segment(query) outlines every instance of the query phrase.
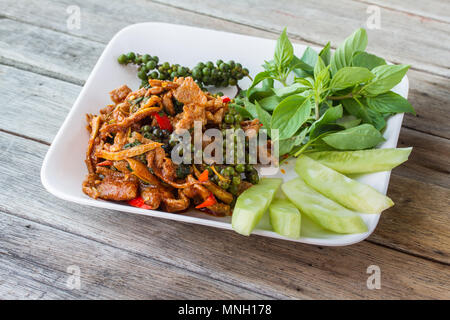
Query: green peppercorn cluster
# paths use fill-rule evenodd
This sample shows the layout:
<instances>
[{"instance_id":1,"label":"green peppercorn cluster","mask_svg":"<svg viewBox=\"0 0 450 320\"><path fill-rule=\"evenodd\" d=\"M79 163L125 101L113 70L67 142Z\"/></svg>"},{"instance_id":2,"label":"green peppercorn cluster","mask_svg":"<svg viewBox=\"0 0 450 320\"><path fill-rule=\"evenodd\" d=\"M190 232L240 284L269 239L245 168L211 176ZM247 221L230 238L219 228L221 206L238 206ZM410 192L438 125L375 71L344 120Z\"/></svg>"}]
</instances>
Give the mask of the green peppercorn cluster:
<instances>
[{"instance_id":1,"label":"green peppercorn cluster","mask_svg":"<svg viewBox=\"0 0 450 320\"><path fill-rule=\"evenodd\" d=\"M215 64L209 60L207 63L200 62L192 69L176 64L171 64L168 62L159 63L159 57L146 54L142 55L131 52L127 54L121 54L118 58L119 64L127 64L131 63L138 66L138 77L143 81L141 85L146 85L149 78L153 79L168 80L172 80L176 77L192 76L197 83L202 87L211 86L224 87L237 85L238 81L249 75L248 68L243 68L241 64L232 60L225 62L221 60L217 60Z\"/></svg>"}]
</instances>

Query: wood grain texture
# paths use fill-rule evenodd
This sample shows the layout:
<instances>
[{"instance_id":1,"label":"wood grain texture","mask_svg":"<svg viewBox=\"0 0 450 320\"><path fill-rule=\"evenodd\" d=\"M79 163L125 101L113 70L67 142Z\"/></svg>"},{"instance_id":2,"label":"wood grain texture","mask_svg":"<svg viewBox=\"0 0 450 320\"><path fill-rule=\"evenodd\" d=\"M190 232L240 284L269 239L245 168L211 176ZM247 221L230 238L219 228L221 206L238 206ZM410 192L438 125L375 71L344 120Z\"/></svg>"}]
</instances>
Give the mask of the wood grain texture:
<instances>
[{"instance_id":1,"label":"wood grain texture","mask_svg":"<svg viewBox=\"0 0 450 320\"><path fill-rule=\"evenodd\" d=\"M219 0L206 1L202 0L185 1L181 0L154 1L168 4L191 11L211 16L220 16L225 20L240 23L244 25L280 33L284 27L288 28L288 34L300 40L325 45L327 41L331 41L334 47L358 27L365 27L369 15L366 11L368 4L347 0L339 1L339 5L333 5L330 10L330 2L326 0L312 0L296 1L282 0L274 2L270 0L250 0L246 1L232 0L224 2ZM433 72L450 78L450 62L447 55L450 50L450 25L442 22L423 18L399 11L381 9L381 29L368 30L369 42L368 51L381 56L392 62L413 64L416 69Z\"/></svg>"},{"instance_id":2,"label":"wood grain texture","mask_svg":"<svg viewBox=\"0 0 450 320\"><path fill-rule=\"evenodd\" d=\"M38 178L40 162L48 146L36 142L0 133L0 143L9 142L15 147L0 156L0 184L9 181L11 187L0 192L0 210L27 219L159 261L182 268L194 273L259 293L279 298L432 298L447 296L449 270L447 265L432 262L373 244L366 241L349 247L333 248L324 248L255 236L247 238L230 231L224 231L201 226L81 206L54 198L43 189ZM366 286L366 268L372 264L379 265L383 273L384 290L369 291ZM14 167L5 165L10 158L16 159ZM17 201L17 195L32 194L33 198L20 196L21 201ZM416 230L414 222L409 228ZM446 250L450 247L446 246L438 250ZM386 214L396 214L394 210Z\"/></svg>"},{"instance_id":3,"label":"wood grain texture","mask_svg":"<svg viewBox=\"0 0 450 320\"><path fill-rule=\"evenodd\" d=\"M446 23L450 23L450 4L448 1L436 0L429 1L413 0L408 0L406 4L405 1L399 0L357 0L357 1L371 5L375 5L379 6L383 8L407 13L412 15L417 16L423 19L432 19Z\"/></svg>"},{"instance_id":4,"label":"wood grain texture","mask_svg":"<svg viewBox=\"0 0 450 320\"><path fill-rule=\"evenodd\" d=\"M3 98L0 132L0 184L8 187L0 189L0 298L58 298L269 298L402 298L449 299L450 265L450 180L449 169L450 149L447 105L450 98L449 24L448 3L435 0L425 3L376 0L344 0L332 10L328 1L228 1L132 0L125 2L116 0L91 2L67 0L18 1L4 0L0 3L0 94ZM116 32L129 24L147 21L158 21L196 26L275 39L286 24L293 41L317 45L329 40L335 45L356 28L364 25L367 17L366 8L372 3L381 7L382 30L369 30L369 50L395 62L412 64L414 69L409 71L410 99L419 116L406 115L399 141L399 146L414 146L410 161L393 171L388 192L397 205L384 213L375 232L368 240L350 247L324 248L253 236L245 238L234 233L201 226L81 206L57 199L45 191L40 183L39 172L43 156L105 45ZM76 259L85 272L86 286L78 293L65 287L66 269ZM366 268L372 264L380 266L382 274L382 290L368 290ZM79 5L81 10L81 29L68 29L66 8L70 5Z\"/></svg>"},{"instance_id":5,"label":"wood grain texture","mask_svg":"<svg viewBox=\"0 0 450 320\"><path fill-rule=\"evenodd\" d=\"M63 121L78 93L80 87L65 82L29 72L15 69L10 67L0 66L0 74L4 74L9 82L0 82L0 93L9 107L0 120L0 129L29 137L46 143L50 143ZM403 129L399 141L400 146L414 146L410 160L393 172L390 188L390 192L402 188L403 180L395 180L396 175L408 178L414 184L419 181L415 188L429 189L428 185L435 184L446 188L450 188L450 181L448 173L450 154L450 141L448 140L407 129ZM408 238L403 239L401 233L391 232L392 228L404 229L403 219L404 215L410 216L409 210L403 211L403 205L394 198L397 205L390 211L396 219L391 219L392 227L387 228L387 232L379 231L383 236L373 240L381 239L381 243L388 244L390 240L394 247L399 243L402 250L406 247L413 253L441 261L449 261L449 253L440 249L446 243L445 239L435 242L435 230L441 230L447 216L444 211L449 209L442 205L439 216L432 214L427 219L428 223L423 225L420 231L424 236L423 243L414 242L408 247ZM413 212L420 214L430 214L430 209L423 211L422 205L421 196L412 202L411 206L416 206ZM38 84L29 89L19 85L23 82ZM425 205L434 208L436 199L432 198ZM443 255L436 252L444 251ZM380 225L377 230L384 227ZM421 195L418 190L417 195Z\"/></svg>"},{"instance_id":6,"label":"wood grain texture","mask_svg":"<svg viewBox=\"0 0 450 320\"><path fill-rule=\"evenodd\" d=\"M0 62L77 84L83 84L95 64L103 49L104 45L97 42L42 28L3 18L0 22L0 39L5 38L6 42L0 41ZM416 109L418 116L406 115L404 122L404 126L442 137L450 138L450 129L447 123L447 115L446 104L450 97L450 82L445 78L411 70L408 74L410 81L410 95L409 99Z\"/></svg>"},{"instance_id":7,"label":"wood grain texture","mask_svg":"<svg viewBox=\"0 0 450 320\"><path fill-rule=\"evenodd\" d=\"M5 299L189 299L198 299L206 296L221 299L267 299L268 297L206 277L139 255L90 240L85 238L0 212L0 292L0 298ZM80 289L70 289L67 284L68 279L72 274L67 271L68 266L77 266L80 271Z\"/></svg>"}]
</instances>

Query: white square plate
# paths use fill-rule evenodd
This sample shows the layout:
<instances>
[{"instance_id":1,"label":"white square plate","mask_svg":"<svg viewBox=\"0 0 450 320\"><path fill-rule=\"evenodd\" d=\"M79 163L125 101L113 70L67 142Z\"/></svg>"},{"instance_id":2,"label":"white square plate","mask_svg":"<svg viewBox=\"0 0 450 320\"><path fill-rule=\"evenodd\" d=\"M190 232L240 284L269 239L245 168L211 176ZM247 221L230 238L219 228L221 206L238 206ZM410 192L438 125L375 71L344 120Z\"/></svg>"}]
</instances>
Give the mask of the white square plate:
<instances>
[{"instance_id":1,"label":"white square plate","mask_svg":"<svg viewBox=\"0 0 450 320\"><path fill-rule=\"evenodd\" d=\"M124 83L136 90L140 84L133 66L122 66L117 63L117 57L121 54L131 51L156 55L162 60L193 67L198 61L235 60L249 68L252 75L262 70L261 64L273 55L275 41L254 37L184 26L159 23L141 23L126 27L115 35L106 47L48 151L41 170L41 180L46 189L56 196L69 201L92 206L211 226L231 230L230 218L217 218L193 210L184 214L176 214L159 211L145 210L117 203L91 199L81 191L81 184L87 173L84 160L88 137L85 127L85 113L97 114L101 108L110 103L108 92ZM302 238L293 241L325 246L339 246L353 244L366 238L374 231L379 219L379 215L362 214L369 230L366 234L340 235L319 228L306 219L302 220ZM403 113L389 118L384 135L386 141L379 147L391 148L396 146L403 118ZM371 186L385 194L388 187L390 171L360 176L358 180ZM264 236L289 240L272 231L266 215L253 233ZM287 173L277 175L287 180L296 177L293 167L294 160L290 159L283 167ZM408 91L408 81L406 76L394 91L406 98ZM306 46L294 44L295 54L300 57ZM235 89L225 89L224 93L234 97ZM242 80L241 85L244 89L250 84L250 80Z\"/></svg>"}]
</instances>

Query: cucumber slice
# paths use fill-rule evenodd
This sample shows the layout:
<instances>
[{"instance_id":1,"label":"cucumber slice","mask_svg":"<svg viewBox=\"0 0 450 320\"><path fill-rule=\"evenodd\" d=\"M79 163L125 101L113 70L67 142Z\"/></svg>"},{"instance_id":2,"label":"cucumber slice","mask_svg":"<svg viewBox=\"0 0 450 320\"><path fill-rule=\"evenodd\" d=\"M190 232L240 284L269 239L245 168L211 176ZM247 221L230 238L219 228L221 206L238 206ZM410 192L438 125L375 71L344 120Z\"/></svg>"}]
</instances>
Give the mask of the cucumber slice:
<instances>
[{"instance_id":1,"label":"cucumber slice","mask_svg":"<svg viewBox=\"0 0 450 320\"><path fill-rule=\"evenodd\" d=\"M413 149L409 148L376 149L353 151L330 151L316 152L308 154L309 157L320 162L324 165L337 171L344 174L349 174L368 173L391 170L395 167L408 160L408 157Z\"/></svg>"},{"instance_id":2,"label":"cucumber slice","mask_svg":"<svg viewBox=\"0 0 450 320\"><path fill-rule=\"evenodd\" d=\"M302 155L297 160L295 170L304 180L307 184L327 197L350 209L364 213L380 213L394 204L391 199L383 195L371 187L353 180L338 172L306 156Z\"/></svg>"},{"instance_id":3,"label":"cucumber slice","mask_svg":"<svg viewBox=\"0 0 450 320\"><path fill-rule=\"evenodd\" d=\"M363 233L369 230L358 213L349 210L324 196L310 187L300 178L296 178L282 185L281 189L290 201L304 214L313 221L322 227L337 233L349 234L358 233Z\"/></svg>"},{"instance_id":4,"label":"cucumber slice","mask_svg":"<svg viewBox=\"0 0 450 320\"><path fill-rule=\"evenodd\" d=\"M269 205L270 220L272 227L274 231L283 236L296 239L300 237L301 223L301 216L299 211L289 200L283 199L276 199Z\"/></svg>"},{"instance_id":5,"label":"cucumber slice","mask_svg":"<svg viewBox=\"0 0 450 320\"><path fill-rule=\"evenodd\" d=\"M232 228L237 232L243 235L249 235L253 230L272 201L275 194L282 182L282 179L274 178L262 178L258 184L253 186L242 193L238 198L232 216Z\"/></svg>"}]
</instances>

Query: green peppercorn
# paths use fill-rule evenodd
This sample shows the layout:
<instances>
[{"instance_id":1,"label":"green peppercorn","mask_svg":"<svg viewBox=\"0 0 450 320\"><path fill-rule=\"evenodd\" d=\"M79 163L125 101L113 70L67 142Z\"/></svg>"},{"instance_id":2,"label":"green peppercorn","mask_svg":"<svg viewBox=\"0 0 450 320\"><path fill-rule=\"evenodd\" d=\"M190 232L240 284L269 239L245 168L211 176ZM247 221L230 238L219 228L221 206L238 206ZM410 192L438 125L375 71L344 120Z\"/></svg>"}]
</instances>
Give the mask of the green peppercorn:
<instances>
[{"instance_id":1,"label":"green peppercorn","mask_svg":"<svg viewBox=\"0 0 450 320\"><path fill-rule=\"evenodd\" d=\"M245 76L249 75L249 70L247 68L243 68L242 71L242 72Z\"/></svg>"},{"instance_id":2,"label":"green peppercorn","mask_svg":"<svg viewBox=\"0 0 450 320\"><path fill-rule=\"evenodd\" d=\"M149 61L145 63L147 64L145 64L147 69L149 70L153 70L156 66L156 62L152 60Z\"/></svg>"},{"instance_id":3,"label":"green peppercorn","mask_svg":"<svg viewBox=\"0 0 450 320\"><path fill-rule=\"evenodd\" d=\"M138 77L143 80L146 80L147 79L147 75L146 70L140 70L138 73Z\"/></svg>"},{"instance_id":4,"label":"green peppercorn","mask_svg":"<svg viewBox=\"0 0 450 320\"><path fill-rule=\"evenodd\" d=\"M228 190L232 195L237 195L237 194L239 190L238 185L236 185L232 184L232 186L231 184Z\"/></svg>"},{"instance_id":5,"label":"green peppercorn","mask_svg":"<svg viewBox=\"0 0 450 320\"><path fill-rule=\"evenodd\" d=\"M152 129L150 125L145 125L143 126L142 126L140 130L142 133L148 132L152 131L150 130Z\"/></svg>"},{"instance_id":6,"label":"green peppercorn","mask_svg":"<svg viewBox=\"0 0 450 320\"><path fill-rule=\"evenodd\" d=\"M144 54L142 57L142 62L145 63L149 62L151 60L151 56L147 54Z\"/></svg>"},{"instance_id":7,"label":"green peppercorn","mask_svg":"<svg viewBox=\"0 0 450 320\"><path fill-rule=\"evenodd\" d=\"M242 123L243 119L242 115L238 113L239 114L234 115L234 117L235 123L240 124L241 121Z\"/></svg>"},{"instance_id":8,"label":"green peppercorn","mask_svg":"<svg viewBox=\"0 0 450 320\"><path fill-rule=\"evenodd\" d=\"M232 179L232 184L235 185L240 185L241 181L241 177L237 175L236 177L235 175Z\"/></svg>"},{"instance_id":9,"label":"green peppercorn","mask_svg":"<svg viewBox=\"0 0 450 320\"><path fill-rule=\"evenodd\" d=\"M243 164L238 164L235 166L235 170L239 173L241 173L245 172L245 165Z\"/></svg>"},{"instance_id":10,"label":"green peppercorn","mask_svg":"<svg viewBox=\"0 0 450 320\"><path fill-rule=\"evenodd\" d=\"M233 60L229 60L231 61L228 61L228 64L232 70L235 66L235 62Z\"/></svg>"},{"instance_id":11,"label":"green peppercorn","mask_svg":"<svg viewBox=\"0 0 450 320\"><path fill-rule=\"evenodd\" d=\"M257 172L252 172L252 173L248 175L248 179L250 183L255 184L257 184L259 181L259 176Z\"/></svg>"},{"instance_id":12,"label":"green peppercorn","mask_svg":"<svg viewBox=\"0 0 450 320\"><path fill-rule=\"evenodd\" d=\"M156 64L158 64L159 60L158 56L154 56L151 58L154 62L155 61Z\"/></svg>"},{"instance_id":13,"label":"green peppercorn","mask_svg":"<svg viewBox=\"0 0 450 320\"><path fill-rule=\"evenodd\" d=\"M159 78L157 77L159 76L157 71L152 71L154 72L151 72L149 76L151 77L149 78L155 79Z\"/></svg>"},{"instance_id":14,"label":"green peppercorn","mask_svg":"<svg viewBox=\"0 0 450 320\"><path fill-rule=\"evenodd\" d=\"M248 172L250 172L254 170L253 165L249 164L246 164L245 166L245 170Z\"/></svg>"},{"instance_id":15,"label":"green peppercorn","mask_svg":"<svg viewBox=\"0 0 450 320\"><path fill-rule=\"evenodd\" d=\"M223 63L223 60L219 59L216 61L216 65L219 66Z\"/></svg>"},{"instance_id":16,"label":"green peppercorn","mask_svg":"<svg viewBox=\"0 0 450 320\"><path fill-rule=\"evenodd\" d=\"M230 166L225 169L228 175L229 176L231 177L232 176L236 174L236 173L233 167Z\"/></svg>"},{"instance_id":17,"label":"green peppercorn","mask_svg":"<svg viewBox=\"0 0 450 320\"><path fill-rule=\"evenodd\" d=\"M134 52L130 52L127 54L127 58L129 62L131 62L135 60L136 56Z\"/></svg>"},{"instance_id":18,"label":"green peppercorn","mask_svg":"<svg viewBox=\"0 0 450 320\"><path fill-rule=\"evenodd\" d=\"M211 72L211 71L208 67L204 67L202 70L202 74L205 76L210 76Z\"/></svg>"},{"instance_id":19,"label":"green peppercorn","mask_svg":"<svg viewBox=\"0 0 450 320\"><path fill-rule=\"evenodd\" d=\"M163 70L168 70L170 68L170 64L168 62L164 62L162 65L162 67L165 69Z\"/></svg>"},{"instance_id":20,"label":"green peppercorn","mask_svg":"<svg viewBox=\"0 0 450 320\"><path fill-rule=\"evenodd\" d=\"M221 188L226 190L227 189L228 189L230 185L228 181L224 180L220 180L218 183L219 187L221 187Z\"/></svg>"},{"instance_id":21,"label":"green peppercorn","mask_svg":"<svg viewBox=\"0 0 450 320\"><path fill-rule=\"evenodd\" d=\"M224 119L225 121L225 123L230 124L234 123L234 117L232 115L228 114L227 114Z\"/></svg>"},{"instance_id":22,"label":"green peppercorn","mask_svg":"<svg viewBox=\"0 0 450 320\"><path fill-rule=\"evenodd\" d=\"M216 93L216 95L221 97L222 95L223 97L224 93L219 91L219 92Z\"/></svg>"},{"instance_id":23,"label":"green peppercorn","mask_svg":"<svg viewBox=\"0 0 450 320\"><path fill-rule=\"evenodd\" d=\"M142 58L139 54L134 60L135 64L142 64Z\"/></svg>"},{"instance_id":24,"label":"green peppercorn","mask_svg":"<svg viewBox=\"0 0 450 320\"><path fill-rule=\"evenodd\" d=\"M237 63L236 66L237 70L240 70L238 71L242 70L242 65L239 63Z\"/></svg>"},{"instance_id":25,"label":"green peppercorn","mask_svg":"<svg viewBox=\"0 0 450 320\"><path fill-rule=\"evenodd\" d=\"M126 55L125 54L121 54L118 58L118 62L121 64L125 64L128 63L128 59Z\"/></svg>"},{"instance_id":26,"label":"green peppercorn","mask_svg":"<svg viewBox=\"0 0 450 320\"><path fill-rule=\"evenodd\" d=\"M228 84L231 86L233 86L237 84L237 83L236 79L232 78L229 78Z\"/></svg>"},{"instance_id":27,"label":"green peppercorn","mask_svg":"<svg viewBox=\"0 0 450 320\"><path fill-rule=\"evenodd\" d=\"M171 79L176 78L174 77L178 77L178 75L175 71L170 74Z\"/></svg>"}]
</instances>

